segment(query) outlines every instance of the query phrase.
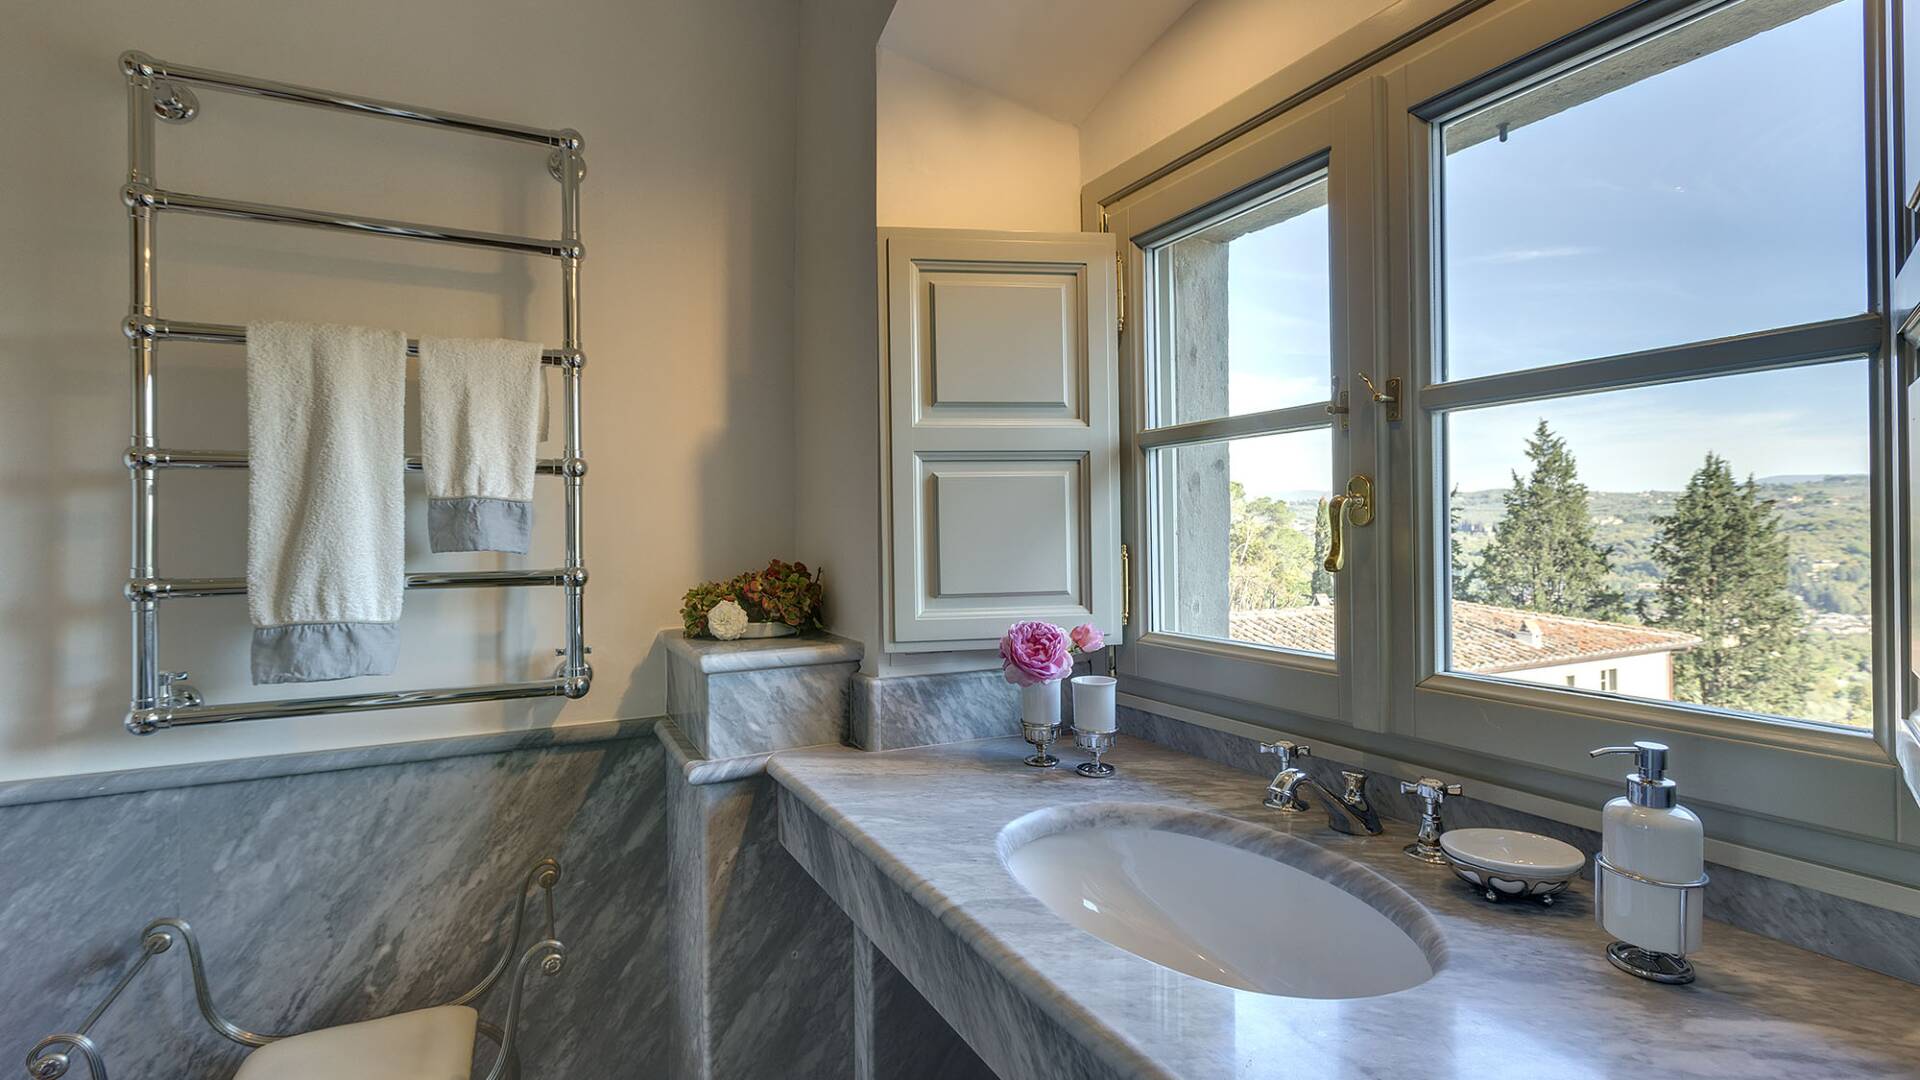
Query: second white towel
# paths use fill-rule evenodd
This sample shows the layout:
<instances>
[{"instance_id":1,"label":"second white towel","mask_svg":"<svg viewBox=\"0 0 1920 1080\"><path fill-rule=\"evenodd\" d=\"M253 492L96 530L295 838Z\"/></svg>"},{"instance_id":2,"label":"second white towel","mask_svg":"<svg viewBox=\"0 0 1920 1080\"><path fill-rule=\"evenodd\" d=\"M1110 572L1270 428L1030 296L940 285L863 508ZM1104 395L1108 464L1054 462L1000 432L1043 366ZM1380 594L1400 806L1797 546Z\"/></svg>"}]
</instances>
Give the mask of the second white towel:
<instances>
[{"instance_id":1,"label":"second white towel","mask_svg":"<svg viewBox=\"0 0 1920 1080\"><path fill-rule=\"evenodd\" d=\"M421 408L421 451L429 502L429 541L434 552L476 551L527 552L530 539L536 460L543 400L540 344L500 339L422 339L419 349Z\"/></svg>"}]
</instances>

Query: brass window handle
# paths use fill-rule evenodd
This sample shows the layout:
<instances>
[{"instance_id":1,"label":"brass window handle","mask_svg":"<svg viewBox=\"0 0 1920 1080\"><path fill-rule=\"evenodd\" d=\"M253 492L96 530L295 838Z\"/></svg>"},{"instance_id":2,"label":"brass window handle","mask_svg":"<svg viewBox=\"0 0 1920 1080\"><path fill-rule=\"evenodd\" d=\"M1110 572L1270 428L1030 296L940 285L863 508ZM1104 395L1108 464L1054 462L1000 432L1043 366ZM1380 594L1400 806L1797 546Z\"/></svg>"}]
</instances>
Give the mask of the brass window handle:
<instances>
[{"instance_id":1,"label":"brass window handle","mask_svg":"<svg viewBox=\"0 0 1920 1080\"><path fill-rule=\"evenodd\" d=\"M1333 497L1328 506L1329 532L1329 549L1323 564L1327 572L1339 572L1344 568L1346 547L1344 536L1346 526L1365 527L1372 522L1374 515L1372 478L1365 474L1357 474L1349 480L1345 493Z\"/></svg>"}]
</instances>

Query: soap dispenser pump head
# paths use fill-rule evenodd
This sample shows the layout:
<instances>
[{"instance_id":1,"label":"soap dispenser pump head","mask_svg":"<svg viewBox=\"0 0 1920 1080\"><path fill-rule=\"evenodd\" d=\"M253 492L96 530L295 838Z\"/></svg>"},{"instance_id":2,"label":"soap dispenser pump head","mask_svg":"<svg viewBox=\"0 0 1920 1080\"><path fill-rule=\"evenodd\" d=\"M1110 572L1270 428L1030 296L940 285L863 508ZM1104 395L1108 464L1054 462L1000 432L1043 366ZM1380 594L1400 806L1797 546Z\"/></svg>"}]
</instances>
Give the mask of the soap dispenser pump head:
<instances>
[{"instance_id":1,"label":"soap dispenser pump head","mask_svg":"<svg viewBox=\"0 0 1920 1080\"><path fill-rule=\"evenodd\" d=\"M1636 756L1636 771L1627 776L1629 801L1636 806L1664 809L1672 808L1676 804L1677 784L1665 776L1666 764L1669 747L1663 744L1646 741L1637 741L1630 746L1603 747L1590 752L1591 757L1616 754L1631 754Z\"/></svg>"}]
</instances>

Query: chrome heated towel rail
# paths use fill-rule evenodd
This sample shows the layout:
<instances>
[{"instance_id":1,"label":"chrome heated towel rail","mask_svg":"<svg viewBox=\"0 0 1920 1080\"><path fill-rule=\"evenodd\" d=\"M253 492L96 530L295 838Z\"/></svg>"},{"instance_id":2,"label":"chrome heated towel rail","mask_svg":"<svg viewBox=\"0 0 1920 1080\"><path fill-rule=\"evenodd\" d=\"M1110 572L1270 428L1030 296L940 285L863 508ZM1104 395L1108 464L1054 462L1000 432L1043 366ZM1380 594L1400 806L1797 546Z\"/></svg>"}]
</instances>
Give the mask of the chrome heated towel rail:
<instances>
[{"instance_id":1,"label":"chrome heated towel rail","mask_svg":"<svg viewBox=\"0 0 1920 1080\"><path fill-rule=\"evenodd\" d=\"M128 86L129 166L123 196L131 221L130 307L123 329L131 346L132 442L124 460L131 477L131 564L125 592L132 614L132 692L126 728L139 735L166 728L244 720L540 697L583 697L593 680L584 639L584 594L587 578L582 549L582 505L581 378L585 360L579 326L579 265L584 256L579 224L579 188L584 175L583 139L576 130L539 128L182 65L130 51L120 58ZM157 616L164 600L245 594L244 579L161 577L158 568L157 500L159 472L172 469L246 468L245 452L163 448L157 440L156 355L163 340L245 344L243 327L161 318L155 304L155 221L162 212L205 215L478 247L559 260L563 319L562 347L544 351L543 362L562 371L565 456L540 461L539 473L560 476L564 486L565 564L551 569L407 574L407 589L549 586L564 590L567 636L554 677L527 682L207 705L180 673L160 669ZM200 112L194 86L548 147L547 170L561 186L559 237L525 237L164 190L156 185L153 165L156 121L189 122ZM405 468L418 470L418 458L408 458Z\"/></svg>"}]
</instances>

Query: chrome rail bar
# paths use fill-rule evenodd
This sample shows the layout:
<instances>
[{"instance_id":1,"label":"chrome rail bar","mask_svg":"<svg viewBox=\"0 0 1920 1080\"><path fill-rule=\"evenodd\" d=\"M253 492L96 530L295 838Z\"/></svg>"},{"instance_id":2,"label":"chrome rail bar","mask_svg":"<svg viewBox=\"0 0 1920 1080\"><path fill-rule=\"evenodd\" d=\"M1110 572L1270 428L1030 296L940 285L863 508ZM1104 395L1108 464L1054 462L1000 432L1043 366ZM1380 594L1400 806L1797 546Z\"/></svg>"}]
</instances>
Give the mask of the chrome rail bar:
<instances>
[{"instance_id":1,"label":"chrome rail bar","mask_svg":"<svg viewBox=\"0 0 1920 1080\"><path fill-rule=\"evenodd\" d=\"M582 576L565 586L567 638L559 674L570 679L592 680L584 637L583 477L585 472L582 444L582 366L576 365L563 368L564 451L569 467L565 470L564 493L566 567ZM573 253L560 260L564 348L582 351L580 327L580 220L579 191L586 167L578 145L555 150L549 168L561 186L561 234Z\"/></svg>"},{"instance_id":2,"label":"chrome rail bar","mask_svg":"<svg viewBox=\"0 0 1920 1080\"><path fill-rule=\"evenodd\" d=\"M567 242L433 225L331 211L316 210L157 189L148 184L131 183L123 190L123 199L130 208L169 211L388 236L397 238L431 241L551 257L579 259L585 253L578 241Z\"/></svg>"},{"instance_id":3,"label":"chrome rail bar","mask_svg":"<svg viewBox=\"0 0 1920 1080\"><path fill-rule=\"evenodd\" d=\"M123 197L130 219L130 303L123 326L132 359L130 447L124 457L131 483L131 553L126 590L132 613L132 690L126 728L137 735L172 727L333 713L550 697L583 698L592 687L584 631L583 480L581 379L585 356L580 344L579 265L585 256L579 228L579 187L585 171L582 137L572 129L542 129L159 61L140 52L121 56L128 87L128 162ZM566 639L554 677L530 682L207 705L176 673L161 673L158 654L158 606L161 599L244 594L243 579L161 577L157 557L157 487L159 470L177 468L246 469L246 452L163 449L157 442L156 350L161 340L243 344L244 327L161 319L155 304L154 228L162 210L433 241L552 257L561 260L563 348L543 350L543 363L562 369L565 457L539 461L537 471L565 478L565 564L557 569L407 575L408 588L560 586L566 597ZM560 239L549 240L161 190L152 175L156 121L188 122L200 109L189 85L547 146L547 170L561 185ZM420 458L409 457L404 468L419 471Z\"/></svg>"},{"instance_id":4,"label":"chrome rail bar","mask_svg":"<svg viewBox=\"0 0 1920 1080\"><path fill-rule=\"evenodd\" d=\"M557 677L527 682L486 684L468 687L430 689L235 703L137 711L128 718L127 726L138 735L161 729L254 720L316 715L339 712L368 711L518 699L583 696L586 689L573 679Z\"/></svg>"},{"instance_id":5,"label":"chrome rail bar","mask_svg":"<svg viewBox=\"0 0 1920 1080\"><path fill-rule=\"evenodd\" d=\"M559 148L584 149L581 135L570 129L547 129L317 88L302 86L158 60L139 51L130 51L121 56L122 68L129 78L190 85L384 119L421 124L444 129Z\"/></svg>"},{"instance_id":6,"label":"chrome rail bar","mask_svg":"<svg viewBox=\"0 0 1920 1080\"><path fill-rule=\"evenodd\" d=\"M246 327L240 325L208 323L156 318L129 318L123 328L130 339L142 337L163 341L174 340L218 344L244 345L246 341ZM585 365L585 355L576 349L547 349L542 352L543 363L548 366L561 367ZM419 339L407 339L407 356L418 357Z\"/></svg>"},{"instance_id":7,"label":"chrome rail bar","mask_svg":"<svg viewBox=\"0 0 1920 1080\"><path fill-rule=\"evenodd\" d=\"M157 604L150 600L134 600L131 606L132 683L131 714L153 709L160 701ZM128 68L129 165L126 180L129 185L150 185L153 181L156 91L151 76ZM158 545L157 474L151 469L130 470L131 496L131 554L129 578L137 579L156 578ZM155 313L155 212L150 208L129 205L130 234L130 286L129 319L152 318ZM136 452L150 450L157 444L156 344L150 339L131 339L131 445Z\"/></svg>"},{"instance_id":8,"label":"chrome rail bar","mask_svg":"<svg viewBox=\"0 0 1920 1080\"><path fill-rule=\"evenodd\" d=\"M561 587L585 576L585 569L552 568L548 569L410 573L406 575L406 589L500 588L505 587ZM199 598L247 594L245 578L157 578L128 581L125 591L128 599L150 598L156 600Z\"/></svg>"},{"instance_id":9,"label":"chrome rail bar","mask_svg":"<svg viewBox=\"0 0 1920 1080\"><path fill-rule=\"evenodd\" d=\"M249 467L249 455L243 451L176 449L157 447L144 450L130 448L123 460L127 467L137 472L162 469L244 469ZM585 474L585 461L576 461L571 472L565 459L543 458L536 462L536 473L546 475ZM404 460L404 470L411 472L423 471L422 459L417 455L409 455Z\"/></svg>"}]
</instances>

